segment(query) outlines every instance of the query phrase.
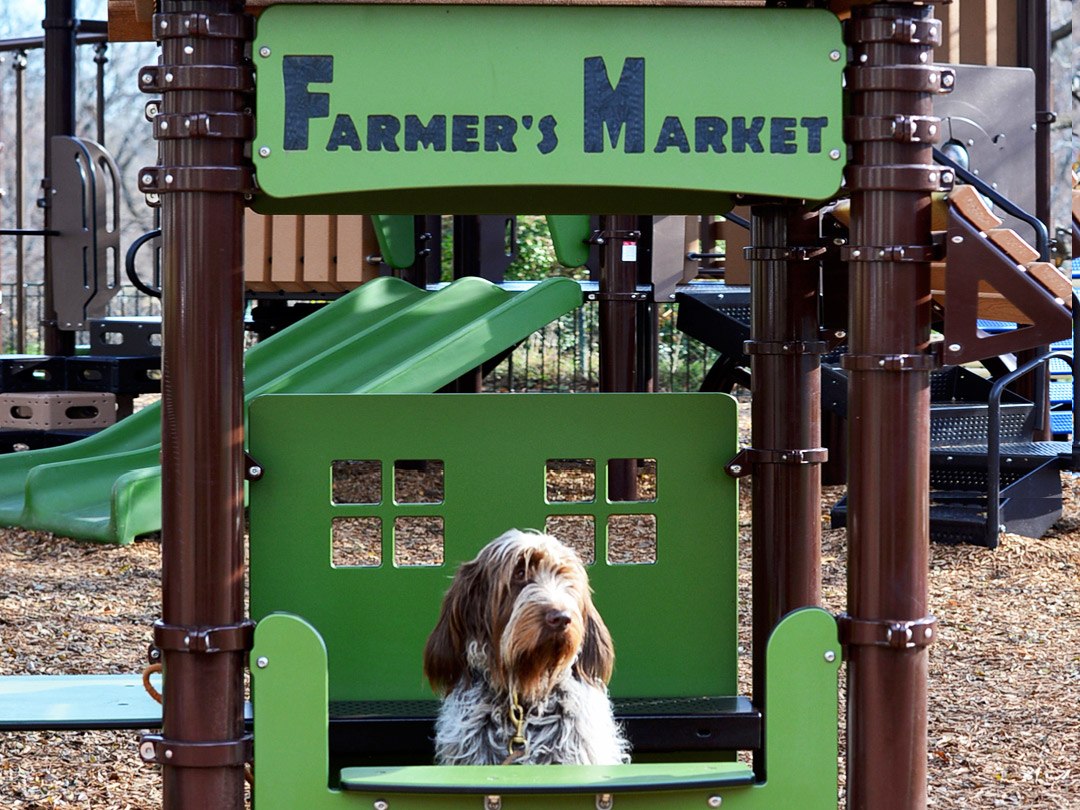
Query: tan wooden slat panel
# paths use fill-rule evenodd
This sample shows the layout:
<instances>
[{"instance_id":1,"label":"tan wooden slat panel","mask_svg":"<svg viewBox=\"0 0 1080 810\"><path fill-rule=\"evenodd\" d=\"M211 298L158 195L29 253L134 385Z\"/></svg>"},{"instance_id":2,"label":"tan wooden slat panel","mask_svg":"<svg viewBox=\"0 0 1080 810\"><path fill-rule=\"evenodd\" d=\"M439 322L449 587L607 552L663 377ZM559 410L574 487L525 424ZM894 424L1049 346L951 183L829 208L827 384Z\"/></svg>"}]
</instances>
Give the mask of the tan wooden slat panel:
<instances>
[{"instance_id":1,"label":"tan wooden slat panel","mask_svg":"<svg viewBox=\"0 0 1080 810\"><path fill-rule=\"evenodd\" d=\"M965 0L959 4L960 18L960 44L959 61L968 64L997 65L997 0Z\"/></svg>"},{"instance_id":2,"label":"tan wooden slat panel","mask_svg":"<svg viewBox=\"0 0 1080 810\"><path fill-rule=\"evenodd\" d=\"M378 252L377 242L369 218L360 216L339 216L337 232L336 281L341 288L348 289L356 286L377 276L377 268L366 261L367 256Z\"/></svg>"},{"instance_id":3,"label":"tan wooden slat panel","mask_svg":"<svg viewBox=\"0 0 1080 810\"><path fill-rule=\"evenodd\" d=\"M244 280L248 289L258 292L273 291L277 289L270 277L271 238L272 218L247 210L244 214Z\"/></svg>"},{"instance_id":4,"label":"tan wooden slat panel","mask_svg":"<svg viewBox=\"0 0 1080 810\"><path fill-rule=\"evenodd\" d=\"M311 290L321 292L333 292L341 289L335 280L335 271L334 262L337 249L336 241L337 217L325 215L309 215L304 218L304 243L302 273L302 278Z\"/></svg>"},{"instance_id":5,"label":"tan wooden slat panel","mask_svg":"<svg viewBox=\"0 0 1080 810\"><path fill-rule=\"evenodd\" d=\"M272 282L280 289L286 291L305 291L308 286L304 284L302 268L304 237L304 220L303 216L287 215L276 215L273 220L270 277Z\"/></svg>"}]
</instances>

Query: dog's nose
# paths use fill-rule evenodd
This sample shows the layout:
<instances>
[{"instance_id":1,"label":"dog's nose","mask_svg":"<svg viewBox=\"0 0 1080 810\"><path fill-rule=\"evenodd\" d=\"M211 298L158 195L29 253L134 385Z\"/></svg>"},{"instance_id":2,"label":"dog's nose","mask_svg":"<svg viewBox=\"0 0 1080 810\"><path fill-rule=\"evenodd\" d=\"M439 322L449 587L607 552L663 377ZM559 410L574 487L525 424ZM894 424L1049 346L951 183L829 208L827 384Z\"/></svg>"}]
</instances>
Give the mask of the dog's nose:
<instances>
[{"instance_id":1,"label":"dog's nose","mask_svg":"<svg viewBox=\"0 0 1080 810\"><path fill-rule=\"evenodd\" d=\"M559 630L563 629L569 625L571 621L571 617L568 612L560 610L549 610L546 615L545 619L549 627Z\"/></svg>"}]
</instances>

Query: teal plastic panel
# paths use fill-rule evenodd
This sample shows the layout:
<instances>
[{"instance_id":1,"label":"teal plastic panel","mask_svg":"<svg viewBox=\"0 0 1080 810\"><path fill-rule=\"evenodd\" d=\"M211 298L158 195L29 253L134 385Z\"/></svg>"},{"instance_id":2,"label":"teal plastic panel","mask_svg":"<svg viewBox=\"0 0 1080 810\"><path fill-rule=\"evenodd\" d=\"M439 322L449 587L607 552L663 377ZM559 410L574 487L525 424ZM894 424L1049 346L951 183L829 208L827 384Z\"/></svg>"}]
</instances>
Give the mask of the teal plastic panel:
<instances>
[{"instance_id":1,"label":"teal plastic panel","mask_svg":"<svg viewBox=\"0 0 1080 810\"><path fill-rule=\"evenodd\" d=\"M259 188L255 207L266 212L490 213L583 214L602 212L693 213L728 210L732 193L825 199L840 187L843 160L841 79L845 50L837 17L826 10L633 6L383 5L272 6L260 16L253 52L257 74L257 128L253 152Z\"/></svg>"},{"instance_id":2,"label":"teal plastic panel","mask_svg":"<svg viewBox=\"0 0 1080 810\"><path fill-rule=\"evenodd\" d=\"M735 453L736 411L732 398L721 394L500 394L494 395L338 396L262 396L251 405L250 448L265 474L251 489L250 546L251 613L256 620L276 610L296 613L315 625L331 650L330 692L333 700L431 699L421 671L420 652L437 618L442 597L459 562L473 558L485 543L511 528L543 528L549 515L593 516L596 536L596 563L588 567L595 601L612 633L618 654L611 690L618 697L734 695L736 684L736 483L722 469ZM443 519L445 564L431 567L394 567L393 522L402 516L437 516ZM383 531L382 566L338 568L331 567L331 520L344 517L379 518ZM657 524L655 564L608 564L605 544L610 516L653 515ZM442 460L446 498L439 504L396 504L388 488L396 459ZM331 502L331 470L334 460L378 460L382 465L383 495L379 504L336 504ZM596 467L596 499L590 502L547 503L544 472L550 459L593 459ZM656 501L614 502L605 497L608 459L656 459ZM709 442L689 425L708 426ZM713 643L701 643L706 631Z\"/></svg>"}]
</instances>

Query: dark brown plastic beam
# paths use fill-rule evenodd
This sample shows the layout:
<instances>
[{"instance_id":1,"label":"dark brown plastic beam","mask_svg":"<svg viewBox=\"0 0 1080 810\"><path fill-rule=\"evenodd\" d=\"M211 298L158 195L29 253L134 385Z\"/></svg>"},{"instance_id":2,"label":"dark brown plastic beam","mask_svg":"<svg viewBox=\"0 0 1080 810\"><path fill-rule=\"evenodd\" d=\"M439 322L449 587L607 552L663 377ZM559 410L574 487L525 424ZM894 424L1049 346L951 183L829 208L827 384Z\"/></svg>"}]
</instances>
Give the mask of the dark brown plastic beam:
<instances>
[{"instance_id":1,"label":"dark brown plastic beam","mask_svg":"<svg viewBox=\"0 0 1080 810\"><path fill-rule=\"evenodd\" d=\"M240 810L244 805L244 762L251 745L244 739L243 676L251 630L244 625L242 312L244 303L241 241L244 192L250 188L242 138L171 137L160 140L161 166L142 171L141 188L161 194L164 265L162 433L163 510L162 535L163 619L154 633L165 665L163 733L156 746L163 773L163 805L166 810ZM140 70L140 87L161 93L161 114L237 114L251 106L242 91L209 88L197 68L210 65L245 72L244 51L251 27L241 2L162 0L154 20L155 34L162 36L163 67ZM213 25L183 23L191 15L214 15ZM197 173L186 172L187 167L205 167ZM204 29L218 32L212 36L197 34Z\"/></svg>"},{"instance_id":2,"label":"dark brown plastic beam","mask_svg":"<svg viewBox=\"0 0 1080 810\"><path fill-rule=\"evenodd\" d=\"M931 20L932 8L916 4L880 3L855 9L845 29L853 60L847 72L849 116L898 122L893 138L854 141L846 179L852 198L849 256L850 288L849 353L843 361L849 372L849 507L848 616L840 622L848 656L848 808L863 810L914 810L927 807L927 645L933 636L933 622L926 616L929 543L929 511L930 297L930 193L949 184L950 174L932 165L932 141L910 136L909 116L932 116L932 95L952 85L951 73L933 66L932 47L941 36Z\"/></svg>"}]
</instances>

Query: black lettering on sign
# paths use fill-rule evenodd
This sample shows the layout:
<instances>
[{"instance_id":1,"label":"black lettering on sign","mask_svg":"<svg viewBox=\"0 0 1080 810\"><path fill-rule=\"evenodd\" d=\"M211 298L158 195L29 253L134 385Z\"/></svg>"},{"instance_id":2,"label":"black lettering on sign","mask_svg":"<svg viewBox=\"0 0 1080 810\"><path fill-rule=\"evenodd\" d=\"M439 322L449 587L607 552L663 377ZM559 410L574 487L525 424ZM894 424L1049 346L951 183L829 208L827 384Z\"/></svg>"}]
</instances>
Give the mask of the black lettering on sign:
<instances>
[{"instance_id":1,"label":"black lettering on sign","mask_svg":"<svg viewBox=\"0 0 1080 810\"><path fill-rule=\"evenodd\" d=\"M764 117L754 117L748 126L746 117L733 117L731 124L731 148L734 153L744 153L748 146L753 153L760 153L764 151L760 136L765 121Z\"/></svg>"},{"instance_id":2,"label":"black lettering on sign","mask_svg":"<svg viewBox=\"0 0 1080 810\"><path fill-rule=\"evenodd\" d=\"M327 151L337 151L339 147L346 146L355 151L361 151L361 141L351 117L346 114L337 114L326 148Z\"/></svg>"},{"instance_id":3,"label":"black lettering on sign","mask_svg":"<svg viewBox=\"0 0 1080 810\"><path fill-rule=\"evenodd\" d=\"M617 85L613 89L603 57L589 57L584 60L584 150L587 154L604 152L604 129L606 129L612 148L617 148L620 134L625 126L624 153L642 153L645 147L645 59L638 57L625 58Z\"/></svg>"},{"instance_id":4,"label":"black lettering on sign","mask_svg":"<svg viewBox=\"0 0 1080 810\"><path fill-rule=\"evenodd\" d=\"M774 117L770 123L770 152L774 154L794 154L797 149L795 142L795 132L796 118Z\"/></svg>"},{"instance_id":5,"label":"black lettering on sign","mask_svg":"<svg viewBox=\"0 0 1080 810\"><path fill-rule=\"evenodd\" d=\"M828 124L828 117L821 117L815 118L805 117L800 119L800 126L807 130L807 153L820 153L822 148L822 143L821 132Z\"/></svg>"},{"instance_id":6,"label":"black lettering on sign","mask_svg":"<svg viewBox=\"0 0 1080 810\"><path fill-rule=\"evenodd\" d=\"M452 120L452 150L456 152L475 152L479 150L477 126L480 118L475 115L453 115Z\"/></svg>"},{"instance_id":7,"label":"black lettering on sign","mask_svg":"<svg viewBox=\"0 0 1080 810\"><path fill-rule=\"evenodd\" d=\"M425 126L417 115L405 115L404 146L405 151L416 151L418 147L429 148L437 152L446 151L446 115L433 115Z\"/></svg>"},{"instance_id":8,"label":"black lettering on sign","mask_svg":"<svg viewBox=\"0 0 1080 810\"><path fill-rule=\"evenodd\" d=\"M517 121L513 117L502 115L490 115L484 117L484 149L488 152L500 151L511 152L517 151L514 141L514 135L517 130Z\"/></svg>"},{"instance_id":9,"label":"black lettering on sign","mask_svg":"<svg viewBox=\"0 0 1080 810\"><path fill-rule=\"evenodd\" d=\"M658 153L665 152L669 147L676 148L683 153L690 153L690 145L680 119L676 116L667 116L662 125L654 151Z\"/></svg>"},{"instance_id":10,"label":"black lettering on sign","mask_svg":"<svg viewBox=\"0 0 1080 810\"><path fill-rule=\"evenodd\" d=\"M708 116L704 116L695 118L695 151L702 154L711 150L716 153L723 153L727 151L723 141L728 129L727 122L722 117Z\"/></svg>"},{"instance_id":11,"label":"black lettering on sign","mask_svg":"<svg viewBox=\"0 0 1080 810\"><path fill-rule=\"evenodd\" d=\"M313 93L308 90L309 83L330 83L333 78L333 56L283 56L282 67L285 99L283 144L285 150L307 150L309 137L309 121L313 118L329 118L330 98L328 93Z\"/></svg>"},{"instance_id":12,"label":"black lettering on sign","mask_svg":"<svg viewBox=\"0 0 1080 810\"><path fill-rule=\"evenodd\" d=\"M400 122L394 115L369 115L367 121L367 132L368 150L373 152L385 150L392 152L398 152L397 136L400 129Z\"/></svg>"},{"instance_id":13,"label":"black lettering on sign","mask_svg":"<svg viewBox=\"0 0 1080 810\"><path fill-rule=\"evenodd\" d=\"M554 150L558 144L558 138L555 132L557 125L557 120L551 115L546 115L538 122L538 127L542 135L542 140L537 146L539 152L544 155L548 154Z\"/></svg>"}]
</instances>

